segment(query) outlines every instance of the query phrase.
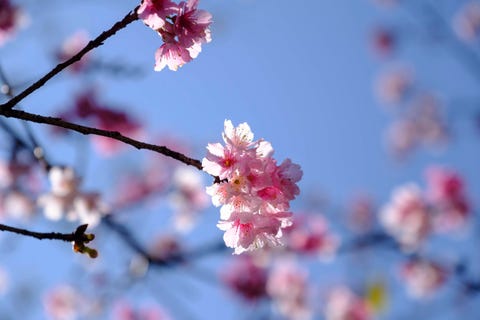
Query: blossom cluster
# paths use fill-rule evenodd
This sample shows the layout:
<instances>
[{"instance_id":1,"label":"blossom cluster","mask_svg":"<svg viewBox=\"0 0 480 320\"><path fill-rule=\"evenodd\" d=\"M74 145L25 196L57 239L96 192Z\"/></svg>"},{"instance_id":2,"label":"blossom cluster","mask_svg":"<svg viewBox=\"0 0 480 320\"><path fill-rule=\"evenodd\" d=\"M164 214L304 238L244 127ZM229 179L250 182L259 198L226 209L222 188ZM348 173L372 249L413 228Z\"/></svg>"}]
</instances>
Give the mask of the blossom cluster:
<instances>
[{"instance_id":1,"label":"blossom cluster","mask_svg":"<svg viewBox=\"0 0 480 320\"><path fill-rule=\"evenodd\" d=\"M225 146L219 143L210 143L207 147L208 153L202 162L203 170L221 180L207 188L207 193L212 197L212 201L215 206L222 206L220 211L221 215L218 227L225 232L224 239L227 246L235 249L235 254L253 250L267 245L274 246L281 245L282 230L292 224L289 202L299 194L297 183L302 177L300 166L287 159L279 165L273 157L273 149L270 143L262 139L254 141L252 133L247 123L243 123L235 128L230 120L225 120L223 138Z\"/></svg>"},{"instance_id":2,"label":"blossom cluster","mask_svg":"<svg viewBox=\"0 0 480 320\"><path fill-rule=\"evenodd\" d=\"M51 186L51 192L41 195L38 199L38 205L44 209L44 213L47 218L51 220L59 220L64 217L70 221L80 221L88 224L92 227L98 224L102 216L109 212L108 206L102 202L98 193L92 192L83 192L79 190L80 180L72 168L55 166L49 170L48 176Z\"/></svg>"},{"instance_id":3,"label":"blossom cluster","mask_svg":"<svg viewBox=\"0 0 480 320\"><path fill-rule=\"evenodd\" d=\"M211 42L210 30L209 27L212 21L212 17L210 13L206 11L197 9L198 4L198 0L191 0L183 1L177 4L169 0L143 0L137 12L140 19L149 27L156 31L161 37L164 43L156 52L155 57L156 61L154 71L161 71L166 65L170 70L175 71L186 63L197 57L201 50L201 44Z\"/></svg>"},{"instance_id":4,"label":"blossom cluster","mask_svg":"<svg viewBox=\"0 0 480 320\"><path fill-rule=\"evenodd\" d=\"M23 16L20 10L17 6L12 4L9 0L0 0L0 46L12 36L15 31L22 22Z\"/></svg>"},{"instance_id":5,"label":"blossom cluster","mask_svg":"<svg viewBox=\"0 0 480 320\"><path fill-rule=\"evenodd\" d=\"M465 226L471 213L470 205L465 192L463 180L459 174L449 169L435 166L427 169L427 190L423 191L420 187L412 183L399 187L393 192L391 201L382 209L380 219L387 232L397 240L405 251L416 251L433 231L441 232L457 230Z\"/></svg>"}]
</instances>

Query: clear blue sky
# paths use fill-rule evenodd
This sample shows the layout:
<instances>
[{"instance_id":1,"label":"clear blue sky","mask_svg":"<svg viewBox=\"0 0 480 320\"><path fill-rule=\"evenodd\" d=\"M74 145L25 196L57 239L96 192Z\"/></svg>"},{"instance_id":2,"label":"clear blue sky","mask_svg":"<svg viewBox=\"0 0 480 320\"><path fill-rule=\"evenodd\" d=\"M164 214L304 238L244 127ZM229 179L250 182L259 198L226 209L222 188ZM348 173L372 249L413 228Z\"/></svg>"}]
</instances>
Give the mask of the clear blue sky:
<instances>
[{"instance_id":1,"label":"clear blue sky","mask_svg":"<svg viewBox=\"0 0 480 320\"><path fill-rule=\"evenodd\" d=\"M444 152L419 151L402 163L395 162L386 152L383 135L392 118L376 101L373 91L375 77L385 64L374 56L368 43L372 26L381 23L417 25L409 12L379 9L366 0L285 1L265 0L202 0L199 5L213 14L212 42L204 46L199 57L176 72L165 70L159 73L153 72L154 52L161 44L160 38L140 22L136 22L107 41L93 54L100 59L141 67L143 75L129 79L94 74L86 80L75 79L67 74L60 75L22 103L26 110L47 115L58 110L72 99L72 92L78 92L88 83L94 83L100 87L102 99L125 107L144 123L151 134L172 133L191 141L196 149L195 157L202 158L206 143L219 141L224 119L231 119L235 124L247 121L258 139L262 137L271 142L280 161L287 157L302 166L304 176L300 184L302 191L321 190L336 204L341 204L359 191L367 191L380 203L386 202L394 186L411 181L422 183L424 169L431 163L444 164L454 167L466 176L469 193L475 201L480 189L478 137L467 121L456 123L453 140ZM138 4L134 1L84 1L70 2L46 0L40 2L24 1L30 22L16 39L0 49L1 63L12 81L33 80L53 67L52 52L67 36L79 29L86 29L91 36L96 36ZM404 34L405 39L403 50L394 56L393 61L408 60L416 70L416 76L423 87L430 88L442 97L475 96L478 84L442 45L432 46L409 40L409 34ZM21 239L21 252L5 263L12 273L18 270L27 281L33 281L41 288L70 279L73 268L66 260L72 259L69 249L51 249L45 244ZM178 295L162 300L177 299L182 303L190 301L184 295L192 285L198 304L188 306L186 311L196 314L190 319L243 319L241 305L229 299L226 291L194 281L178 287ZM116 159L95 158L91 152L85 184L92 187L109 186L116 169L123 167ZM222 237L214 226L218 211L212 208L196 234L189 240L193 242ZM47 129L35 125L50 154L58 161L65 155L73 162L75 151L58 141L58 147L49 144ZM151 280L163 284L155 290L169 290L183 274L178 271L173 276L165 272ZM316 278L323 282L325 275L335 274L334 267L317 264L312 267ZM428 313L432 305L405 300L409 308L418 308L431 319L441 319ZM144 152L133 151L131 155L118 159L131 166ZM212 259L205 262L205 267L217 269L224 259ZM403 318L397 305L384 319ZM450 292L432 303L437 306L454 295ZM106 258L98 264L104 266L114 262L115 258ZM302 209L302 195L293 206ZM443 319L455 319L455 315L445 312ZM31 271L32 258L40 263ZM42 319L41 315L32 313L31 319ZM40 227L48 228L54 224L40 223ZM381 262L375 262L379 270L385 267ZM81 265L84 257L73 257ZM39 310L38 301L32 310Z\"/></svg>"}]
</instances>

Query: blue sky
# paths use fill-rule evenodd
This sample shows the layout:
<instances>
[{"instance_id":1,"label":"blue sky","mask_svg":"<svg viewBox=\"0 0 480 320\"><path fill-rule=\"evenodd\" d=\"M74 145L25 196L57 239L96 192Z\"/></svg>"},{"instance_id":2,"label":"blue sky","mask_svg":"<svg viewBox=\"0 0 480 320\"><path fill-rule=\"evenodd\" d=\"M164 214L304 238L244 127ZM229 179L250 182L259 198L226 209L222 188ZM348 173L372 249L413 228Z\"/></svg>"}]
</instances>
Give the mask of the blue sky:
<instances>
[{"instance_id":1,"label":"blue sky","mask_svg":"<svg viewBox=\"0 0 480 320\"><path fill-rule=\"evenodd\" d=\"M154 52L161 44L160 37L138 21L109 40L93 54L100 59L140 67L142 75L127 79L98 73L82 80L63 73L26 99L22 105L26 110L47 115L59 110L72 99L72 92L79 92L85 85L94 84L99 86L103 100L123 106L146 125L149 132L155 136L173 133L192 142L196 149L193 157L202 158L206 143L220 141L224 119L231 119L234 123L247 122L258 139L262 137L271 142L280 161L288 157L302 166L304 176L300 184L302 191L321 190L336 204L341 204L359 191L369 192L380 203L385 202L395 186L411 181L423 182L423 172L429 163L448 164L466 176L469 193L475 201L480 188L478 137L472 125L466 120L455 124L452 141L444 152L419 151L400 164L387 154L383 135L392 118L378 103L373 93L373 86L376 75L387 64L375 58L368 43L372 27L380 22L419 26L408 12L380 9L367 0L339 1L335 0L313 1L236 0L228 1L202 0L199 5L213 13L212 42L205 45L199 57L176 72L165 70L159 73L153 72ZM35 79L53 67L52 52L68 35L80 29L86 29L91 36L96 36L138 4L134 1L96 1L68 2L48 0L40 4L33 1L24 1L30 23L18 36L17 40L0 49L1 63L13 82ZM416 77L422 87L431 89L442 97L475 96L478 84L445 46L420 44L403 34L405 40L399 53L395 54L393 61L407 60L416 70ZM130 167L145 151L133 153L117 160L91 157L85 183L90 186L109 187L114 169L123 165L114 161L126 161ZM196 283L201 291L198 304L204 306L198 320L220 314L230 319L242 306L220 307L209 298L225 296L226 292ZM67 278L68 271L56 272L58 264L68 269L61 260L71 258L69 250L51 251L53 264L43 264L29 276L42 278L42 285ZM47 129L35 126L52 156L58 160L74 161L75 152L67 143L50 146ZM222 235L214 228L216 209L211 209L196 236L211 239ZM18 254L10 268L23 269L30 261L28 256ZM214 258L205 262L206 267L211 267L223 260ZM294 207L302 208L301 195ZM36 248L44 248L42 243L31 243ZM444 319L454 319L448 312ZM446 108L462 108L455 104Z\"/></svg>"}]
</instances>

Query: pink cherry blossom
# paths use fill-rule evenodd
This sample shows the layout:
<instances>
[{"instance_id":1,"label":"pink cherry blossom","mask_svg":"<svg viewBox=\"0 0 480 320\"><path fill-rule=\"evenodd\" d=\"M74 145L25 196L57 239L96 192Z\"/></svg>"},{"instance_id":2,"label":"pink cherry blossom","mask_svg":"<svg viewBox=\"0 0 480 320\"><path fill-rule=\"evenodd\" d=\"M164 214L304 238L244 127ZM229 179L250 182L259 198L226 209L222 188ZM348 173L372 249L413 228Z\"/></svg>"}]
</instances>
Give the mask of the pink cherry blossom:
<instances>
[{"instance_id":1,"label":"pink cherry blossom","mask_svg":"<svg viewBox=\"0 0 480 320\"><path fill-rule=\"evenodd\" d=\"M184 232L191 230L195 223L200 212L206 208L208 204L208 197L205 193L205 188L200 173L196 170L192 168L182 166L177 168L174 173L172 179L172 191L169 195L168 198L171 205L174 209L174 225L177 230Z\"/></svg>"},{"instance_id":2,"label":"pink cherry blossom","mask_svg":"<svg viewBox=\"0 0 480 320\"><path fill-rule=\"evenodd\" d=\"M197 57L201 50L201 44L211 42L211 36L209 27L212 21L212 15L206 11L198 9L198 0L181 1L178 5L168 0L144 0L138 10L139 17L143 20L145 24L156 31L161 37L164 43L155 53L155 62L154 71L162 71L167 65L170 70L175 71L186 63Z\"/></svg>"},{"instance_id":3,"label":"pink cherry blossom","mask_svg":"<svg viewBox=\"0 0 480 320\"><path fill-rule=\"evenodd\" d=\"M407 287L408 292L412 297L419 298L424 298L430 296L440 288L446 280L446 271L439 265L431 261L421 260L413 260L403 265L401 272L401 275Z\"/></svg>"},{"instance_id":4,"label":"pink cherry blossom","mask_svg":"<svg viewBox=\"0 0 480 320\"><path fill-rule=\"evenodd\" d=\"M332 258L339 246L340 242L337 236L334 235L329 231L327 222L322 216L317 214L299 215L297 214L294 219L292 225L286 229L286 243L289 249L299 253L306 254L317 255L323 259L328 259Z\"/></svg>"},{"instance_id":5,"label":"pink cherry blossom","mask_svg":"<svg viewBox=\"0 0 480 320\"><path fill-rule=\"evenodd\" d=\"M17 28L21 25L22 16L21 12L18 7L14 5L8 0L0 0L0 46L4 44L14 33Z\"/></svg>"},{"instance_id":6,"label":"pink cherry blossom","mask_svg":"<svg viewBox=\"0 0 480 320\"><path fill-rule=\"evenodd\" d=\"M115 306L111 315L111 320L167 320L171 319L159 306L155 305L147 305L136 308L132 306L127 302L118 302Z\"/></svg>"},{"instance_id":7,"label":"pink cherry blossom","mask_svg":"<svg viewBox=\"0 0 480 320\"><path fill-rule=\"evenodd\" d=\"M473 42L478 36L480 32L480 3L471 1L462 6L460 10L455 14L453 21L453 27L459 38L465 41L469 42Z\"/></svg>"},{"instance_id":8,"label":"pink cherry blossom","mask_svg":"<svg viewBox=\"0 0 480 320\"><path fill-rule=\"evenodd\" d=\"M425 240L430 233L432 220L431 211L419 188L413 184L408 184L398 188L393 192L391 201L381 211L380 215L380 220L387 232L399 242L404 250L409 251L416 250Z\"/></svg>"},{"instance_id":9,"label":"pink cherry blossom","mask_svg":"<svg viewBox=\"0 0 480 320\"><path fill-rule=\"evenodd\" d=\"M202 160L203 170L212 175L219 177L222 181L207 188L207 192L212 198L212 203L216 206L221 206L221 219L217 226L225 232L224 239L227 246L235 249L235 254L260 248L266 245L277 246L281 244L282 230L291 224L290 202L300 193L297 183L301 178L302 172L299 166L287 159L278 166L273 156L273 147L266 141L262 140L254 141L249 125L244 122L235 128L230 120L225 120L223 136L224 146L219 143L210 143L207 147L207 156Z\"/></svg>"},{"instance_id":10,"label":"pink cherry blossom","mask_svg":"<svg viewBox=\"0 0 480 320\"><path fill-rule=\"evenodd\" d=\"M165 20L167 17L178 13L178 6L173 2L169 0L143 0L137 12L140 18L146 25L155 30L162 28L165 23Z\"/></svg>"},{"instance_id":11,"label":"pink cherry blossom","mask_svg":"<svg viewBox=\"0 0 480 320\"><path fill-rule=\"evenodd\" d=\"M375 90L380 102L387 104L397 104L403 101L406 97L413 83L413 75L412 71L408 68L403 66L399 66L387 70L383 72L378 76L375 88Z\"/></svg>"},{"instance_id":12,"label":"pink cherry blossom","mask_svg":"<svg viewBox=\"0 0 480 320\"><path fill-rule=\"evenodd\" d=\"M71 167L64 167L54 166L49 171L49 177L51 188L50 192L39 196L37 200L37 205L43 209L46 218L52 220L58 220L65 218L70 221L78 221L89 224L91 228L95 226L99 223L101 217L109 213L110 209L101 199L98 193L90 192L86 192L80 191L80 179Z\"/></svg>"},{"instance_id":13,"label":"pink cherry blossom","mask_svg":"<svg viewBox=\"0 0 480 320\"><path fill-rule=\"evenodd\" d=\"M427 177L428 187L427 194L436 212L435 221L435 226L438 231L449 231L460 228L465 225L470 214L470 204L465 194L464 185L463 180L459 174L451 170L441 167L430 167L427 172Z\"/></svg>"},{"instance_id":14,"label":"pink cherry blossom","mask_svg":"<svg viewBox=\"0 0 480 320\"><path fill-rule=\"evenodd\" d=\"M76 290L72 287L68 285L61 285L47 292L44 298L44 305L45 311L49 318L53 320L70 320L77 319L81 314L85 312L86 302L85 298Z\"/></svg>"},{"instance_id":15,"label":"pink cherry blossom","mask_svg":"<svg viewBox=\"0 0 480 320\"><path fill-rule=\"evenodd\" d=\"M57 57L60 62L66 61L72 57L85 47L88 43L89 37L86 31L81 30L76 32L66 39L57 53ZM85 69L88 65L90 61L90 54L86 53L81 59L73 64L68 68L73 72L79 72Z\"/></svg>"},{"instance_id":16,"label":"pink cherry blossom","mask_svg":"<svg viewBox=\"0 0 480 320\"><path fill-rule=\"evenodd\" d=\"M221 274L221 278L228 288L245 299L250 302L254 302L266 296L267 272L265 268L256 263L251 255L243 255L234 258L228 267L223 269Z\"/></svg>"},{"instance_id":17,"label":"pink cherry blossom","mask_svg":"<svg viewBox=\"0 0 480 320\"><path fill-rule=\"evenodd\" d=\"M373 319L373 316L365 300L358 296L347 287L343 286L338 286L331 290L328 296L325 308L325 320L364 320Z\"/></svg>"},{"instance_id":18,"label":"pink cherry blossom","mask_svg":"<svg viewBox=\"0 0 480 320\"><path fill-rule=\"evenodd\" d=\"M273 300L275 306L279 313L289 319L297 320L310 319L312 315L312 311L308 299L308 273L292 262L288 261L278 260L268 277L267 286L267 291L269 295Z\"/></svg>"}]
</instances>

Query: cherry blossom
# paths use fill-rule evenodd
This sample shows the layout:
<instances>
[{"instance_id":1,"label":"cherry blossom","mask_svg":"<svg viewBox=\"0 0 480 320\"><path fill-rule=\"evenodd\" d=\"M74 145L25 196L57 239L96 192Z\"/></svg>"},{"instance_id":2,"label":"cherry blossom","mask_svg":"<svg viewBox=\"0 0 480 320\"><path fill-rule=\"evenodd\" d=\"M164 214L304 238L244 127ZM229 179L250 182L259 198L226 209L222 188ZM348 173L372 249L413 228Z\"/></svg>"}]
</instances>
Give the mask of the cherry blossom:
<instances>
[{"instance_id":1,"label":"cherry blossom","mask_svg":"<svg viewBox=\"0 0 480 320\"><path fill-rule=\"evenodd\" d=\"M333 235L330 231L326 219L322 216L317 214L301 215L296 214L292 225L286 229L286 236L288 248L298 253L316 255L323 259L331 259L334 255L339 246L340 242L337 236Z\"/></svg>"},{"instance_id":2,"label":"cherry blossom","mask_svg":"<svg viewBox=\"0 0 480 320\"><path fill-rule=\"evenodd\" d=\"M184 232L191 230L195 223L200 212L208 206L208 198L205 192L205 188L200 173L196 170L192 168L182 166L177 168L174 173L172 179L172 191L168 197L170 203L174 209L174 225L177 230Z\"/></svg>"},{"instance_id":3,"label":"cherry blossom","mask_svg":"<svg viewBox=\"0 0 480 320\"><path fill-rule=\"evenodd\" d=\"M78 221L89 224L91 228L98 224L102 216L109 212L109 208L100 198L99 194L90 192L84 192L79 190L80 183L80 179L71 167L64 167L54 166L49 171L48 175L51 187L51 192L41 195L37 200L37 204L42 208L47 219L54 220L58 220L65 218L70 221Z\"/></svg>"},{"instance_id":4,"label":"cherry blossom","mask_svg":"<svg viewBox=\"0 0 480 320\"><path fill-rule=\"evenodd\" d=\"M397 66L397 67L389 69L383 72L378 76L375 87L375 90L380 102L387 104L397 104L403 101L406 97L409 92L413 83L413 75L412 71L408 68L403 66Z\"/></svg>"},{"instance_id":5,"label":"cherry blossom","mask_svg":"<svg viewBox=\"0 0 480 320\"><path fill-rule=\"evenodd\" d=\"M44 308L46 313L49 317L49 319L56 320L72 320L76 319L85 312L86 304L85 306L86 300L79 292L69 285L61 285L54 288L47 292L44 298Z\"/></svg>"},{"instance_id":6,"label":"cherry blossom","mask_svg":"<svg viewBox=\"0 0 480 320\"><path fill-rule=\"evenodd\" d=\"M167 320L171 319L166 313L166 312L156 305L148 305L137 308L135 308L128 303L123 301L116 304L111 315L111 320Z\"/></svg>"},{"instance_id":7,"label":"cherry blossom","mask_svg":"<svg viewBox=\"0 0 480 320\"><path fill-rule=\"evenodd\" d=\"M68 60L76 54L85 47L88 43L89 37L86 31L82 30L76 32L67 38L63 43L56 55L58 60L61 62ZM82 59L71 65L69 68L72 72L78 72L84 70L88 65L90 61L90 56L91 55L87 54L82 57Z\"/></svg>"},{"instance_id":8,"label":"cherry blossom","mask_svg":"<svg viewBox=\"0 0 480 320\"><path fill-rule=\"evenodd\" d=\"M435 226L437 231L449 231L458 229L465 225L470 213L470 205L465 194L464 183L459 174L451 170L441 167L436 166L427 169L427 180L428 184L427 195L435 209L436 213L435 220Z\"/></svg>"},{"instance_id":9,"label":"cherry blossom","mask_svg":"<svg viewBox=\"0 0 480 320\"><path fill-rule=\"evenodd\" d=\"M218 143L207 145L208 154L202 161L203 170L210 174L218 177L223 180L207 188L207 192L212 198L212 203L216 206L221 206L221 219L217 226L225 232L224 239L227 246L235 249L235 254L260 248L266 245L277 246L282 244L283 229L292 224L289 202L299 194L299 189L296 183L301 179L302 172L299 166L287 159L278 166L273 156L273 149L269 142L263 140L253 141L253 135L248 124L243 123L235 128L230 120L225 120L223 136L225 147Z\"/></svg>"},{"instance_id":10,"label":"cherry blossom","mask_svg":"<svg viewBox=\"0 0 480 320\"><path fill-rule=\"evenodd\" d=\"M243 255L234 258L228 267L224 268L221 274L221 278L226 285L234 292L247 300L247 301L254 302L266 296L267 270L263 267L256 263L252 256L248 255Z\"/></svg>"},{"instance_id":11,"label":"cherry blossom","mask_svg":"<svg viewBox=\"0 0 480 320\"><path fill-rule=\"evenodd\" d=\"M9 0L0 0L0 46L4 44L14 33L17 28L22 24L23 15L17 6L13 5Z\"/></svg>"},{"instance_id":12,"label":"cherry blossom","mask_svg":"<svg viewBox=\"0 0 480 320\"><path fill-rule=\"evenodd\" d=\"M458 37L465 41L469 42L473 42L478 36L480 31L480 4L476 2L470 1L462 6L460 10L455 14L453 21L453 27Z\"/></svg>"},{"instance_id":13,"label":"cherry blossom","mask_svg":"<svg viewBox=\"0 0 480 320\"><path fill-rule=\"evenodd\" d=\"M347 287L343 286L334 287L329 294L327 300L325 307L325 320L364 320L373 319L373 316L365 300L358 296Z\"/></svg>"},{"instance_id":14,"label":"cherry blossom","mask_svg":"<svg viewBox=\"0 0 480 320\"><path fill-rule=\"evenodd\" d=\"M401 273L402 278L405 282L408 292L412 297L419 298L424 298L430 296L438 290L446 280L446 271L439 265L431 261L415 259L406 263L402 266Z\"/></svg>"},{"instance_id":15,"label":"cherry blossom","mask_svg":"<svg viewBox=\"0 0 480 320\"><path fill-rule=\"evenodd\" d=\"M209 27L212 21L212 15L206 11L197 9L198 5L198 0L191 0L183 1L178 4L167 0L144 0L138 10L139 17L148 26L157 32L161 37L164 43L155 53L155 61L154 71L162 71L167 65L170 70L175 71L186 63L197 57L201 50L201 44L211 42L211 36Z\"/></svg>"},{"instance_id":16,"label":"cherry blossom","mask_svg":"<svg viewBox=\"0 0 480 320\"><path fill-rule=\"evenodd\" d=\"M267 291L269 295L274 301L275 306L282 315L289 319L310 319L313 314L308 302L308 275L306 271L299 268L294 262L278 260L274 267L274 268L269 275L267 283Z\"/></svg>"},{"instance_id":17,"label":"cherry blossom","mask_svg":"<svg viewBox=\"0 0 480 320\"><path fill-rule=\"evenodd\" d=\"M3 216L16 219L26 220L30 218L34 215L35 211L35 202L32 197L21 191L13 189L5 193L0 195L0 216Z\"/></svg>"},{"instance_id":18,"label":"cherry blossom","mask_svg":"<svg viewBox=\"0 0 480 320\"><path fill-rule=\"evenodd\" d=\"M397 188L393 193L391 201L381 210L380 216L380 220L387 232L399 242L404 250L409 251L416 250L425 240L430 233L432 220L431 211L419 187L413 184L408 184Z\"/></svg>"}]
</instances>

